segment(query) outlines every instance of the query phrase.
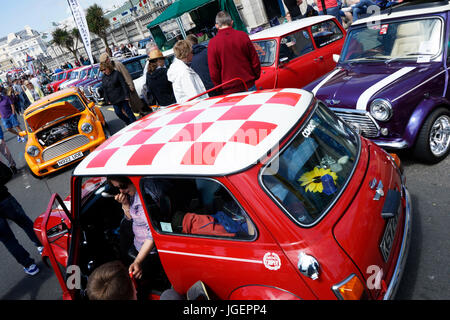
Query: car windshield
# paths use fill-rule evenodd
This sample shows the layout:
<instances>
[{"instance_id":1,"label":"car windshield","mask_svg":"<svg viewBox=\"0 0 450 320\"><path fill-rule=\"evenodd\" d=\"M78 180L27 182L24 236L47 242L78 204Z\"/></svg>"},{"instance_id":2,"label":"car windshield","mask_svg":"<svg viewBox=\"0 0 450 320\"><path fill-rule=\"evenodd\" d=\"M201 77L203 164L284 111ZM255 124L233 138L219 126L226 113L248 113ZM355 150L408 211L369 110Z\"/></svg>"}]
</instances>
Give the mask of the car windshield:
<instances>
[{"instance_id":1,"label":"car windshield","mask_svg":"<svg viewBox=\"0 0 450 320\"><path fill-rule=\"evenodd\" d=\"M88 72L88 70L86 69L82 71L81 72L79 79L80 78L81 79L85 77Z\"/></svg>"},{"instance_id":2,"label":"car windshield","mask_svg":"<svg viewBox=\"0 0 450 320\"><path fill-rule=\"evenodd\" d=\"M303 226L310 226L316 223L325 215L329 208L339 196L352 174L356 164L359 152L359 137L343 121L338 118L321 103L319 103L310 118L303 127L282 151L262 169L260 179L265 190L286 213L298 223Z\"/></svg>"},{"instance_id":3,"label":"car windshield","mask_svg":"<svg viewBox=\"0 0 450 320\"><path fill-rule=\"evenodd\" d=\"M380 61L390 62L396 60L410 60L426 62L435 56L440 53L442 45L442 23L440 19L436 18L431 18L427 19L423 19L395 22L385 24L381 23L373 25L367 24L357 29L351 30L347 36L344 47L341 54L340 63L345 63L373 61Z\"/></svg>"},{"instance_id":4,"label":"car windshield","mask_svg":"<svg viewBox=\"0 0 450 320\"><path fill-rule=\"evenodd\" d=\"M90 72L89 77L92 78L98 73L99 69L99 67L93 67Z\"/></svg>"},{"instance_id":5,"label":"car windshield","mask_svg":"<svg viewBox=\"0 0 450 320\"><path fill-rule=\"evenodd\" d=\"M276 41L274 40L262 40L258 41L253 41L253 44L255 48L260 60L261 66L269 66L273 64L275 60L276 54Z\"/></svg>"}]
</instances>

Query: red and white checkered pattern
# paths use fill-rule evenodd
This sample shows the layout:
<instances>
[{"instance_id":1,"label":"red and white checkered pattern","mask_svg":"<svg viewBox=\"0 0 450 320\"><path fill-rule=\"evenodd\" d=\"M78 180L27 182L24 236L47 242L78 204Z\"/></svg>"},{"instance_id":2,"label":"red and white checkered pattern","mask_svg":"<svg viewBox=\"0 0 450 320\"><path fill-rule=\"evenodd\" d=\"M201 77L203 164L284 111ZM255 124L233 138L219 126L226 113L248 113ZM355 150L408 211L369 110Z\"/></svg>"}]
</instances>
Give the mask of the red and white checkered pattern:
<instances>
[{"instance_id":1,"label":"red and white checkered pattern","mask_svg":"<svg viewBox=\"0 0 450 320\"><path fill-rule=\"evenodd\" d=\"M313 97L311 93L297 89L277 89L240 93L185 103L160 110L128 126L108 139L78 165L74 173L76 175L97 175L120 174L135 175L164 174L215 175L223 175L238 171L253 165L279 143L303 115Z\"/></svg>"}]
</instances>

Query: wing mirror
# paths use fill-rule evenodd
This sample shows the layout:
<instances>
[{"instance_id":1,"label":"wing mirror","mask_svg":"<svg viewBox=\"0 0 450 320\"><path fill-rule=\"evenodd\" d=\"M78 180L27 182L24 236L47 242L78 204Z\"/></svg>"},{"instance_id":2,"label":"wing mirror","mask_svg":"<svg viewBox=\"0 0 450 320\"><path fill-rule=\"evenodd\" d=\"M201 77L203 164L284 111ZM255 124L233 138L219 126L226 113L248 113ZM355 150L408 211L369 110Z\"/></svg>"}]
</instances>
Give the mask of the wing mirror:
<instances>
[{"instance_id":1,"label":"wing mirror","mask_svg":"<svg viewBox=\"0 0 450 320\"><path fill-rule=\"evenodd\" d=\"M20 137L26 137L27 136L27 132L25 131L20 131L19 134Z\"/></svg>"},{"instance_id":2,"label":"wing mirror","mask_svg":"<svg viewBox=\"0 0 450 320\"><path fill-rule=\"evenodd\" d=\"M95 107L95 103L94 102L90 102L88 105L89 108L91 109Z\"/></svg>"}]
</instances>

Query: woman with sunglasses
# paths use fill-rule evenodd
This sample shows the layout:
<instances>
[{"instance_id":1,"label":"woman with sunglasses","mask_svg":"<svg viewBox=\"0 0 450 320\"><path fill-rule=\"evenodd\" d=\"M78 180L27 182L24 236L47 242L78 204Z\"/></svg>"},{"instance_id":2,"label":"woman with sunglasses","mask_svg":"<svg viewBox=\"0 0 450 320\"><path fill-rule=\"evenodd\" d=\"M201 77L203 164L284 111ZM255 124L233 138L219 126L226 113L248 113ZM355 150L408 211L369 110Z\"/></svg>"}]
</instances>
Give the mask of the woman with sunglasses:
<instances>
[{"instance_id":1,"label":"woman with sunglasses","mask_svg":"<svg viewBox=\"0 0 450 320\"><path fill-rule=\"evenodd\" d=\"M126 219L132 220L132 229L134 237L133 243L137 254L136 257L129 267L129 272L133 274L136 279L141 279L143 274L143 265L147 257L151 254L156 254L156 250L153 239L139 195L137 192L136 188L129 178L124 176L112 176L108 178L108 183L119 190L119 192L114 199L121 204L125 215Z\"/></svg>"}]
</instances>

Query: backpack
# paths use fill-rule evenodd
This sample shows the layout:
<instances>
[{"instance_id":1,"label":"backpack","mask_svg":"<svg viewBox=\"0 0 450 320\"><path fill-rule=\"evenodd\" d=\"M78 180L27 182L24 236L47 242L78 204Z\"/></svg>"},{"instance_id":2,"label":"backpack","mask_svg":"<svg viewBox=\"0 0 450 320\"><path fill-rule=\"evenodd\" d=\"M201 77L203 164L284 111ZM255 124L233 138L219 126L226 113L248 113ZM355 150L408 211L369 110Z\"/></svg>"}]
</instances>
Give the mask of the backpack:
<instances>
[{"instance_id":1,"label":"backpack","mask_svg":"<svg viewBox=\"0 0 450 320\"><path fill-rule=\"evenodd\" d=\"M248 232L247 224L245 220L245 219L234 220L234 219L222 211L218 211L216 214L212 215L217 222L219 224L223 226L227 232L231 233L235 233L242 232L247 234Z\"/></svg>"}]
</instances>

